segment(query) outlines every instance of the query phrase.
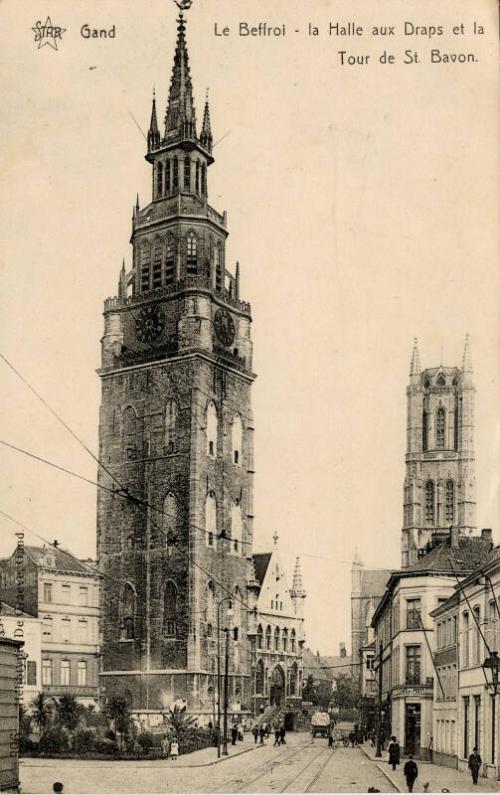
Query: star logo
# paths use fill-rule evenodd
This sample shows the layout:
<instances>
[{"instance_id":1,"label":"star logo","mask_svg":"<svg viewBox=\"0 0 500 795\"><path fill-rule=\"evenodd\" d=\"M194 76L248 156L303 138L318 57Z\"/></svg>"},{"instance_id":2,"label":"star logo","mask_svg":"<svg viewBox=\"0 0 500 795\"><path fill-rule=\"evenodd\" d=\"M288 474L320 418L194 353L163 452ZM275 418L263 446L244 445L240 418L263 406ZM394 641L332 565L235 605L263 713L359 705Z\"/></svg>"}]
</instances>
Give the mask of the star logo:
<instances>
[{"instance_id":1,"label":"star logo","mask_svg":"<svg viewBox=\"0 0 500 795\"><path fill-rule=\"evenodd\" d=\"M46 45L51 46L56 52L58 49L57 42L62 40L62 36L66 29L53 25L50 17L48 15L44 24L39 19L32 28L35 35L34 41L38 44L37 50Z\"/></svg>"}]
</instances>

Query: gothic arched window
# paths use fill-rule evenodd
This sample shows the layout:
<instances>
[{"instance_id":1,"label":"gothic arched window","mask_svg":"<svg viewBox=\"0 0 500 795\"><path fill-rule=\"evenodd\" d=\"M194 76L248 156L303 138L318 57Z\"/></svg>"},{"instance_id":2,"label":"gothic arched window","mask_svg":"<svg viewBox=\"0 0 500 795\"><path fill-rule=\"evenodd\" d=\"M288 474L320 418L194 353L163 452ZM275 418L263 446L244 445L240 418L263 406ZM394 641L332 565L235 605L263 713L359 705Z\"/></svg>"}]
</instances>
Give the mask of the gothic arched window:
<instances>
[{"instance_id":1,"label":"gothic arched window","mask_svg":"<svg viewBox=\"0 0 500 795\"><path fill-rule=\"evenodd\" d=\"M434 505L435 501L434 496L434 482L430 480L425 483L425 520L428 525L434 523L435 517L435 509Z\"/></svg>"},{"instance_id":2,"label":"gothic arched window","mask_svg":"<svg viewBox=\"0 0 500 795\"><path fill-rule=\"evenodd\" d=\"M212 457L216 457L217 453L218 422L217 411L213 402L210 402L207 409L206 425L207 445L207 454Z\"/></svg>"},{"instance_id":3,"label":"gothic arched window","mask_svg":"<svg viewBox=\"0 0 500 795\"><path fill-rule=\"evenodd\" d=\"M285 628L282 633L282 643L283 651L286 652L288 651L288 630Z\"/></svg>"},{"instance_id":4,"label":"gothic arched window","mask_svg":"<svg viewBox=\"0 0 500 795\"><path fill-rule=\"evenodd\" d=\"M188 191L190 190L191 180L191 161L189 157L184 158L184 189Z\"/></svg>"},{"instance_id":5,"label":"gothic arched window","mask_svg":"<svg viewBox=\"0 0 500 795\"><path fill-rule=\"evenodd\" d=\"M179 181L178 179L179 175L179 168L178 159L176 156L173 160L173 189L174 191L178 189Z\"/></svg>"},{"instance_id":6,"label":"gothic arched window","mask_svg":"<svg viewBox=\"0 0 500 795\"><path fill-rule=\"evenodd\" d=\"M166 250L165 275L165 281L166 285L174 284L175 280L175 237L170 233L167 237Z\"/></svg>"},{"instance_id":7,"label":"gothic arched window","mask_svg":"<svg viewBox=\"0 0 500 795\"><path fill-rule=\"evenodd\" d=\"M215 248L215 275L216 281L215 286L217 291L221 292L223 285L223 278L222 255L222 244L218 242Z\"/></svg>"},{"instance_id":8,"label":"gothic arched window","mask_svg":"<svg viewBox=\"0 0 500 795\"><path fill-rule=\"evenodd\" d=\"M217 521L217 504L215 495L213 491L212 491L207 495L205 507L205 528L206 542L207 546L214 546L215 544Z\"/></svg>"},{"instance_id":9,"label":"gothic arched window","mask_svg":"<svg viewBox=\"0 0 500 795\"><path fill-rule=\"evenodd\" d=\"M168 580L164 587L163 610L163 627L164 635L171 638L177 634L177 623L176 619L177 615L177 588L174 582Z\"/></svg>"},{"instance_id":10,"label":"gothic arched window","mask_svg":"<svg viewBox=\"0 0 500 795\"><path fill-rule=\"evenodd\" d=\"M424 410L422 418L422 446L424 452L428 450L429 446L429 415L428 411Z\"/></svg>"},{"instance_id":11,"label":"gothic arched window","mask_svg":"<svg viewBox=\"0 0 500 795\"><path fill-rule=\"evenodd\" d=\"M203 195L206 195L207 191L207 173L206 164L203 164L201 170L201 191Z\"/></svg>"},{"instance_id":12,"label":"gothic arched window","mask_svg":"<svg viewBox=\"0 0 500 795\"><path fill-rule=\"evenodd\" d=\"M295 629L292 629L290 636L290 651L295 654L296 648L296 634Z\"/></svg>"},{"instance_id":13,"label":"gothic arched window","mask_svg":"<svg viewBox=\"0 0 500 795\"><path fill-rule=\"evenodd\" d=\"M259 624L257 630L257 648L262 650L263 646L263 630L262 625Z\"/></svg>"},{"instance_id":14,"label":"gothic arched window","mask_svg":"<svg viewBox=\"0 0 500 795\"><path fill-rule=\"evenodd\" d=\"M276 627L274 633L274 650L279 652L280 648L280 631L279 627Z\"/></svg>"},{"instance_id":15,"label":"gothic arched window","mask_svg":"<svg viewBox=\"0 0 500 795\"><path fill-rule=\"evenodd\" d=\"M200 189L200 161L198 160L196 161L195 180L195 185L196 193L198 193L199 195Z\"/></svg>"},{"instance_id":16,"label":"gothic arched window","mask_svg":"<svg viewBox=\"0 0 500 795\"><path fill-rule=\"evenodd\" d=\"M147 243L142 247L141 256L141 292L147 292L150 288L150 279L151 257L150 245Z\"/></svg>"},{"instance_id":17,"label":"gothic arched window","mask_svg":"<svg viewBox=\"0 0 500 795\"><path fill-rule=\"evenodd\" d=\"M436 384L440 387L444 387L446 384L445 378L443 374L441 373L438 378Z\"/></svg>"},{"instance_id":18,"label":"gothic arched window","mask_svg":"<svg viewBox=\"0 0 500 795\"><path fill-rule=\"evenodd\" d=\"M256 667L255 678L255 690L256 694L263 695L264 693L264 680L265 678L264 665L262 660L259 660Z\"/></svg>"},{"instance_id":19,"label":"gothic arched window","mask_svg":"<svg viewBox=\"0 0 500 795\"><path fill-rule=\"evenodd\" d=\"M446 483L445 508L445 512L446 522L451 524L454 522L455 508L455 489L453 480L448 480Z\"/></svg>"},{"instance_id":20,"label":"gothic arched window","mask_svg":"<svg viewBox=\"0 0 500 795\"><path fill-rule=\"evenodd\" d=\"M232 454L233 462L236 466L241 464L242 439L243 433L242 422L239 414L235 414L232 425Z\"/></svg>"},{"instance_id":21,"label":"gothic arched window","mask_svg":"<svg viewBox=\"0 0 500 795\"><path fill-rule=\"evenodd\" d=\"M233 503L231 511L231 545L233 553L240 554L242 542L242 524L241 507L239 503Z\"/></svg>"},{"instance_id":22,"label":"gothic arched window","mask_svg":"<svg viewBox=\"0 0 500 795\"><path fill-rule=\"evenodd\" d=\"M207 585L206 592L206 601L205 614L207 623L211 625L215 624L216 618L215 589L214 581L209 581Z\"/></svg>"},{"instance_id":23,"label":"gothic arched window","mask_svg":"<svg viewBox=\"0 0 500 795\"><path fill-rule=\"evenodd\" d=\"M166 403L165 418L165 441L167 453L172 453L176 451L177 447L178 415L178 406L175 400L171 399Z\"/></svg>"},{"instance_id":24,"label":"gothic arched window","mask_svg":"<svg viewBox=\"0 0 500 795\"><path fill-rule=\"evenodd\" d=\"M161 286L162 278L162 244L160 240L156 240L154 245L153 254L153 289L157 287Z\"/></svg>"},{"instance_id":25,"label":"gothic arched window","mask_svg":"<svg viewBox=\"0 0 500 795\"><path fill-rule=\"evenodd\" d=\"M271 650L271 639L272 631L271 633L271 628L269 625L266 627L265 640L265 646L266 650Z\"/></svg>"},{"instance_id":26,"label":"gothic arched window","mask_svg":"<svg viewBox=\"0 0 500 795\"><path fill-rule=\"evenodd\" d=\"M444 407L438 407L436 414L436 449L444 449L445 445L445 435L446 413Z\"/></svg>"},{"instance_id":27,"label":"gothic arched window","mask_svg":"<svg viewBox=\"0 0 500 795\"><path fill-rule=\"evenodd\" d=\"M168 194L171 190L171 161L169 157L166 162L165 181L164 190L165 194Z\"/></svg>"},{"instance_id":28,"label":"gothic arched window","mask_svg":"<svg viewBox=\"0 0 500 795\"><path fill-rule=\"evenodd\" d=\"M131 640L135 638L135 614L136 602L135 591L133 587L130 583L125 583L122 588L120 602L121 624L121 636L123 640Z\"/></svg>"},{"instance_id":29,"label":"gothic arched window","mask_svg":"<svg viewBox=\"0 0 500 795\"><path fill-rule=\"evenodd\" d=\"M298 670L297 663L294 662L291 667L289 671L289 692L290 696L296 696L297 680L297 674Z\"/></svg>"},{"instance_id":30,"label":"gothic arched window","mask_svg":"<svg viewBox=\"0 0 500 795\"><path fill-rule=\"evenodd\" d=\"M454 450L458 452L459 436L459 400L455 395L454 418Z\"/></svg>"},{"instance_id":31,"label":"gothic arched window","mask_svg":"<svg viewBox=\"0 0 500 795\"><path fill-rule=\"evenodd\" d=\"M163 504L163 519L164 541L164 546L169 546L175 544L177 540L178 523L179 513L178 500L172 492L169 492L164 499Z\"/></svg>"},{"instance_id":32,"label":"gothic arched window","mask_svg":"<svg viewBox=\"0 0 500 795\"><path fill-rule=\"evenodd\" d=\"M157 167L157 181L156 194L156 198L161 198L163 194L163 166L161 162L158 162Z\"/></svg>"},{"instance_id":33,"label":"gothic arched window","mask_svg":"<svg viewBox=\"0 0 500 795\"><path fill-rule=\"evenodd\" d=\"M197 272L197 239L195 234L193 231L189 231L186 238L187 248L187 256L186 260L187 274L189 276L195 276Z\"/></svg>"}]
</instances>

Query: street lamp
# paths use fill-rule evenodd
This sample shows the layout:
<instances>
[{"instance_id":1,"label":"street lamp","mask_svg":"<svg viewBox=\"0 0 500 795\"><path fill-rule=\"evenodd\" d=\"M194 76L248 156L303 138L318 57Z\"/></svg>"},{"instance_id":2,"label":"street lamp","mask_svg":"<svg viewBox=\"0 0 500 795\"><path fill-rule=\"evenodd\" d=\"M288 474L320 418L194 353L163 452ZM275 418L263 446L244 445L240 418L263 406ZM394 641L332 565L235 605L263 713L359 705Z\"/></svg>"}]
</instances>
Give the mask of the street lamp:
<instances>
[{"instance_id":1,"label":"street lamp","mask_svg":"<svg viewBox=\"0 0 500 795\"><path fill-rule=\"evenodd\" d=\"M495 735L496 725L496 697L499 691L499 673L500 661L497 651L491 651L489 657L486 658L482 666L487 688L490 690L492 697L492 706L491 741L492 755L491 753L492 764L495 764L495 756L496 750L495 743L496 739Z\"/></svg>"},{"instance_id":2,"label":"street lamp","mask_svg":"<svg viewBox=\"0 0 500 795\"><path fill-rule=\"evenodd\" d=\"M218 759L221 755L220 743L221 703L221 649L220 645L221 633L221 609L224 603L228 601L228 607L226 613L226 618L232 617L232 596L228 595L219 601L217 608L217 693L218 697L217 712L217 727L218 741L217 743ZM229 629L224 627L225 639L225 659L224 682L224 709L223 742L222 755L228 755L227 740L227 721L228 699L228 677L229 637Z\"/></svg>"}]
</instances>

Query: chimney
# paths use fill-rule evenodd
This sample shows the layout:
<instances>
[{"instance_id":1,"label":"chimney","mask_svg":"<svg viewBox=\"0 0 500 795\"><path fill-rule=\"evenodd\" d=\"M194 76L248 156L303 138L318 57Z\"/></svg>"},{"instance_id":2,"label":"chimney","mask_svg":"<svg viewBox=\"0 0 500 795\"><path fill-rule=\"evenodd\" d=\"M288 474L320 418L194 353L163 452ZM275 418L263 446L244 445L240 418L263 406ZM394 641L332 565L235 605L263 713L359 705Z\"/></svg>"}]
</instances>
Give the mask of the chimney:
<instances>
[{"instance_id":1,"label":"chimney","mask_svg":"<svg viewBox=\"0 0 500 795\"><path fill-rule=\"evenodd\" d=\"M340 657L344 658L345 657L347 656L345 643L341 642L339 645L340 651Z\"/></svg>"},{"instance_id":2,"label":"chimney","mask_svg":"<svg viewBox=\"0 0 500 795\"><path fill-rule=\"evenodd\" d=\"M490 528L483 528L481 531L481 538L486 541L492 543L493 539L492 538L492 529Z\"/></svg>"}]
</instances>

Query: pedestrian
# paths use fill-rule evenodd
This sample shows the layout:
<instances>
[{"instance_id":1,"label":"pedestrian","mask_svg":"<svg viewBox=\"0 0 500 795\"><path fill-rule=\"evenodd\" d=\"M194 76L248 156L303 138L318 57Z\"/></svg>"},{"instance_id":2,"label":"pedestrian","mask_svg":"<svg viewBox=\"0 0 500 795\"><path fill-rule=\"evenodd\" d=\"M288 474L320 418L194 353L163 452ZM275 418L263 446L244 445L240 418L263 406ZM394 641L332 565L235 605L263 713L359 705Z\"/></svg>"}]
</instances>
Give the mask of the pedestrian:
<instances>
[{"instance_id":1,"label":"pedestrian","mask_svg":"<svg viewBox=\"0 0 500 795\"><path fill-rule=\"evenodd\" d=\"M238 730L238 739L239 741L243 741L244 739L243 728L241 724L238 724L237 728Z\"/></svg>"},{"instance_id":2,"label":"pedestrian","mask_svg":"<svg viewBox=\"0 0 500 795\"><path fill-rule=\"evenodd\" d=\"M275 738L273 746L279 746L281 741L280 732L279 726L277 724L275 727L274 734Z\"/></svg>"},{"instance_id":3,"label":"pedestrian","mask_svg":"<svg viewBox=\"0 0 500 795\"><path fill-rule=\"evenodd\" d=\"M231 730L231 741L232 745L236 745L236 744L238 737L238 729L235 723L232 727Z\"/></svg>"},{"instance_id":4,"label":"pedestrian","mask_svg":"<svg viewBox=\"0 0 500 795\"><path fill-rule=\"evenodd\" d=\"M260 727L259 731L260 739L260 744L264 744L264 738L266 733L265 728L263 723Z\"/></svg>"},{"instance_id":5,"label":"pedestrian","mask_svg":"<svg viewBox=\"0 0 500 795\"><path fill-rule=\"evenodd\" d=\"M398 764L400 764L400 747L397 741L395 736L391 736L391 741L388 748L389 758L389 763L392 767L392 770L395 771Z\"/></svg>"},{"instance_id":6,"label":"pedestrian","mask_svg":"<svg viewBox=\"0 0 500 795\"><path fill-rule=\"evenodd\" d=\"M179 753L179 746L177 738L174 738L171 743L170 752L170 753L172 760L176 761Z\"/></svg>"},{"instance_id":7,"label":"pedestrian","mask_svg":"<svg viewBox=\"0 0 500 795\"><path fill-rule=\"evenodd\" d=\"M468 765L471 772L472 780L473 784L477 784L478 782L479 771L482 764L482 760L478 752L476 747L473 747L473 753L469 756Z\"/></svg>"},{"instance_id":8,"label":"pedestrian","mask_svg":"<svg viewBox=\"0 0 500 795\"><path fill-rule=\"evenodd\" d=\"M257 744L257 742L259 734L259 728L257 724L255 723L252 728L252 733L254 737L254 743Z\"/></svg>"},{"instance_id":9,"label":"pedestrian","mask_svg":"<svg viewBox=\"0 0 500 795\"><path fill-rule=\"evenodd\" d=\"M164 735L161 742L161 747L162 757L166 759L168 758L170 749L170 743L167 735Z\"/></svg>"},{"instance_id":10,"label":"pedestrian","mask_svg":"<svg viewBox=\"0 0 500 795\"><path fill-rule=\"evenodd\" d=\"M418 769L416 764L413 759L413 755L409 755L409 758L404 767L404 774L408 788L408 792L413 792L413 788L415 780L418 776Z\"/></svg>"},{"instance_id":11,"label":"pedestrian","mask_svg":"<svg viewBox=\"0 0 500 795\"><path fill-rule=\"evenodd\" d=\"M328 736L328 747L332 748L333 750L334 744L334 727L330 725Z\"/></svg>"},{"instance_id":12,"label":"pedestrian","mask_svg":"<svg viewBox=\"0 0 500 795\"><path fill-rule=\"evenodd\" d=\"M280 730L279 728L280 734L280 741L282 745L286 744L285 735L286 737L286 732L285 728L284 723L280 725Z\"/></svg>"}]
</instances>

